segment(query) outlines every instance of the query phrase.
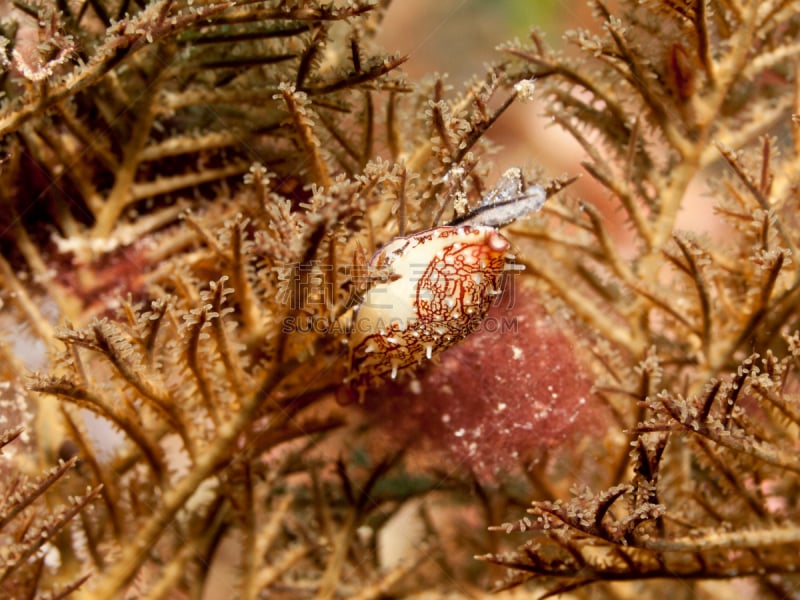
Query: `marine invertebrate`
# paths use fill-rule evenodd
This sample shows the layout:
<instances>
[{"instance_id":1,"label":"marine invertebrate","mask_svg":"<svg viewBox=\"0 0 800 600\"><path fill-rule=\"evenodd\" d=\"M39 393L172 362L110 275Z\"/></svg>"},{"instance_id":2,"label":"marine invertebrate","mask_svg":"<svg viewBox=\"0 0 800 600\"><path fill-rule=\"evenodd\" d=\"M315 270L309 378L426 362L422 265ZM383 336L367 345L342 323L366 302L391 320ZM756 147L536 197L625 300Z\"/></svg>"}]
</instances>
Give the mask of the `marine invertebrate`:
<instances>
[{"instance_id":1,"label":"marine invertebrate","mask_svg":"<svg viewBox=\"0 0 800 600\"><path fill-rule=\"evenodd\" d=\"M347 382L363 395L364 390L379 383L388 376L395 380L399 371L421 363L463 339L478 327L498 295L502 293L502 274L513 267L508 262L511 243L495 229L542 207L547 195L541 186L524 186L519 168L508 171L474 210L458 218L451 224L396 238L375 253L367 267L381 272L385 281L369 287L353 314L350 330L350 371Z\"/></svg>"},{"instance_id":2,"label":"marine invertebrate","mask_svg":"<svg viewBox=\"0 0 800 600\"><path fill-rule=\"evenodd\" d=\"M603 33L569 32L576 53L551 51L535 31L529 45L509 43L483 74L456 92L438 78L413 86L398 71L402 59L376 50L371 39L383 9L367 2L156 1L146 6L95 1L15 6L15 23L5 22L0 203L1 357L4 460L0 489L15 490L15 474L53 473L0 510L0 534L22 540L0 574L10 595L80 592L85 597L202 595L219 583L249 599L265 594L328 598L450 594L489 586L500 564L516 573L502 585L526 584L546 594L593 585L608 591L632 581L641 597L658 596L670 584L701 593L708 579L733 594L741 576L766 595L787 596L795 585L798 512L797 412L797 197L791 193L800 163L796 61L800 12L795 2L619 2L619 10L593 3ZM388 345L374 368L363 351L365 404L341 408L334 397L352 361L346 329L339 326L356 303L390 290L404 302L402 317L430 307L457 324L451 342L469 332L464 307L483 315L508 243L525 271L505 299L520 298L518 331L476 333L438 357L421 345L393 366ZM546 99L545 109L583 148L587 176L629 222L627 244L616 238L598 195L580 183L559 194L572 177L531 176L550 199L539 215L507 225L516 176L492 189L485 134L516 99ZM716 208L711 234L687 230L680 211L710 204L691 187L705 183ZM435 254L472 266L465 307ZM372 388L406 360L423 360L418 382ZM386 559L392 526L419 532L402 559ZM417 256L431 285L393 285ZM382 330L375 308L362 310L370 335ZM438 437L443 452L427 453L412 444Z\"/></svg>"},{"instance_id":3,"label":"marine invertebrate","mask_svg":"<svg viewBox=\"0 0 800 600\"><path fill-rule=\"evenodd\" d=\"M617 11L602 1L592 5L602 32L574 31L566 35L576 53L552 52L535 31L527 48L515 43L505 47L521 80L536 77L537 91L548 97L547 113L581 145L585 169L627 220L628 244L616 238L603 211L592 201L554 203L554 217L564 228L517 230L536 240L523 261L585 330L592 351L600 359L596 393L612 409L621 435L607 457L595 455L600 470L573 478L570 492L542 487L524 516L496 527L524 538L516 552L483 555L484 559L513 568L507 585L529 580L547 595L605 582L661 580L661 584L703 594L709 580L749 578L763 596L785 597L796 592L798 562L790 556L800 518L794 500L777 506L769 491L779 478L783 491L794 495L800 484L795 467L798 416L788 408L794 403L798 274L793 258L798 242L796 194L787 193L798 174L797 44L791 41L800 24L796 2L703 2L623 2Z\"/></svg>"},{"instance_id":4,"label":"marine invertebrate","mask_svg":"<svg viewBox=\"0 0 800 600\"><path fill-rule=\"evenodd\" d=\"M483 134L512 101L493 70L458 97L448 98L442 85L413 91L395 69L403 60L380 53L369 41L379 9L371 4L176 2L165 0L141 8L129 4L110 14L102 1L54 10L39 6L17 16L23 28L2 30L15 45L18 31L80 39L79 56L59 54L41 81L22 70L8 70L0 131L7 149L2 202L8 219L2 232L3 318L26 323L54 358L27 385L32 410L22 419L44 469L56 462L60 448L71 448L81 466L74 477L98 491L92 512L80 511L70 523L72 537L52 550L63 560L53 578L80 583L85 596L200 594L213 587L223 544L232 544L240 555L234 585L245 598L276 590L332 596L440 585L430 574L399 583L404 573L431 567L433 556L422 548L406 563L382 571L377 549L381 523L395 510L437 486L438 478L414 486L400 454L378 449L366 464L356 459L363 436L353 415L344 413L331 397L348 364L342 334L331 327L351 305L357 289L348 264L357 246L375 248L404 233L456 215L485 196L487 169L479 164ZM19 573L31 589L50 590L49 572L24 562ZM16 385L23 370L3 367L4 377ZM58 506L64 489L47 489L49 505ZM330 451L340 428L347 442ZM371 526L377 531L372 540L361 535ZM430 99L430 114L415 110ZM305 322L327 325L305 330Z\"/></svg>"}]
</instances>

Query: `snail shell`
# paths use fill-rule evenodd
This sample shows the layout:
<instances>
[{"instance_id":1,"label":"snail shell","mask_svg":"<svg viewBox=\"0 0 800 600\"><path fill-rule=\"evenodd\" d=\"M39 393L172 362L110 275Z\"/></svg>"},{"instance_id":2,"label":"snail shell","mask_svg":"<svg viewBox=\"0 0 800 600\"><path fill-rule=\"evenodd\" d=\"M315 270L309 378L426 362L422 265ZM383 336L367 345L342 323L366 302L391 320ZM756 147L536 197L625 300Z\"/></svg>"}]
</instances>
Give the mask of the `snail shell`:
<instances>
[{"instance_id":1,"label":"snail shell","mask_svg":"<svg viewBox=\"0 0 800 600\"><path fill-rule=\"evenodd\" d=\"M350 336L350 386L359 392L378 385L389 378L394 379L400 371L418 364L460 341L480 325L496 296L501 293L500 286L510 242L492 226L459 225L437 227L395 239L377 251L370 261L370 267L382 269L391 273L387 280L370 288L354 314Z\"/></svg>"}]
</instances>

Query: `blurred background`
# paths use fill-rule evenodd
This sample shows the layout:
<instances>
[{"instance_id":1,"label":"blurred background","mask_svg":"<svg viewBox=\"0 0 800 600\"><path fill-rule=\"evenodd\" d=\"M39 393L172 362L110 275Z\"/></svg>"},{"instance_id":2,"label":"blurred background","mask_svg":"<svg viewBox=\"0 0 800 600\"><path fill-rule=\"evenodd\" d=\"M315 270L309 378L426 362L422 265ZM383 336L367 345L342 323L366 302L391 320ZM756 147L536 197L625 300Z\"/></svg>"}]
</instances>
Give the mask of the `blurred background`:
<instances>
[{"instance_id":1,"label":"blurred background","mask_svg":"<svg viewBox=\"0 0 800 600\"><path fill-rule=\"evenodd\" d=\"M388 52L395 52L409 57L403 67L412 83L443 75L454 93L459 93L470 80L484 75L486 65L503 59L503 54L497 51L497 46L515 38L525 43L532 28L537 28L550 48L559 49L566 47L561 37L565 31L578 27L592 29L596 27L586 2L577 0L443 0L435 3L425 0L396 0L390 4L377 40ZM540 166L552 177L567 171L575 173L578 146L562 132L548 125L541 117L541 107L534 104L515 103L489 131L489 138L502 148L495 167L498 174L511 166L531 167Z\"/></svg>"},{"instance_id":2,"label":"blurred background","mask_svg":"<svg viewBox=\"0 0 800 600\"><path fill-rule=\"evenodd\" d=\"M514 37L526 38L532 25L541 28L551 44L557 44L564 24L578 20L580 14L586 12L586 4L571 0L443 0L436 2L426 0L396 0L390 4L379 39L386 49L410 56L405 68L413 80L436 72L449 74L450 83L458 85L481 71L483 64L497 59L496 46Z\"/></svg>"}]
</instances>

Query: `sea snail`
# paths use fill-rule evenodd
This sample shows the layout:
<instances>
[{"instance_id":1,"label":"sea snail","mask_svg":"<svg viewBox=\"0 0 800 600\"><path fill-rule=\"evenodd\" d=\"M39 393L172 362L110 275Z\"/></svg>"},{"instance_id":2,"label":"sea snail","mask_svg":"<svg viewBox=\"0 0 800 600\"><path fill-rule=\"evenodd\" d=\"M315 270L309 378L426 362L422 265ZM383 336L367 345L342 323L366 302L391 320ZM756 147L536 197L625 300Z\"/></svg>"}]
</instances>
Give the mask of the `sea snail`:
<instances>
[{"instance_id":1,"label":"sea snail","mask_svg":"<svg viewBox=\"0 0 800 600\"><path fill-rule=\"evenodd\" d=\"M369 261L369 267L390 274L385 279L369 288L353 315L349 336L350 372L345 383L362 397L365 390L377 386L462 340L480 325L495 298L501 293L501 276L506 269L510 242L496 229L541 208L546 198L545 189L535 184L524 189L520 169L510 169L483 199L479 207L450 223L394 239L377 251Z\"/></svg>"}]
</instances>

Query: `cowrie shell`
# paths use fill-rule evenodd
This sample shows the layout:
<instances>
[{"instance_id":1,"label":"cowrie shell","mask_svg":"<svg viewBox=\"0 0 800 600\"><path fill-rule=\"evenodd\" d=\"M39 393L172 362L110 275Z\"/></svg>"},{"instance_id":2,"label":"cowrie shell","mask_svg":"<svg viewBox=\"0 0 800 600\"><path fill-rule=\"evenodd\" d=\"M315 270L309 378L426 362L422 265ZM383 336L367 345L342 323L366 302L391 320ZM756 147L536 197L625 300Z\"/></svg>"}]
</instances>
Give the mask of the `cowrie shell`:
<instances>
[{"instance_id":1,"label":"cowrie shell","mask_svg":"<svg viewBox=\"0 0 800 600\"><path fill-rule=\"evenodd\" d=\"M477 328L485 316L499 290L510 242L493 227L479 226L442 226L395 239L378 251L370 261L371 268L379 265L393 274L388 281L377 284L368 290L355 313L351 326L350 347L351 385L358 390L372 387L387 379L394 379L399 372L422 362L461 340Z\"/></svg>"},{"instance_id":2,"label":"cowrie shell","mask_svg":"<svg viewBox=\"0 0 800 600\"><path fill-rule=\"evenodd\" d=\"M346 381L362 397L365 390L397 377L399 373L426 360L462 340L480 325L496 297L500 295L503 272L519 270L506 262L514 257L508 252L511 243L496 229L541 208L546 199L546 191L539 185L524 187L521 171L513 167L505 173L476 209L450 224L395 238L377 251L370 260L369 267L390 274L370 288L354 312L350 332L350 372Z\"/></svg>"}]
</instances>

